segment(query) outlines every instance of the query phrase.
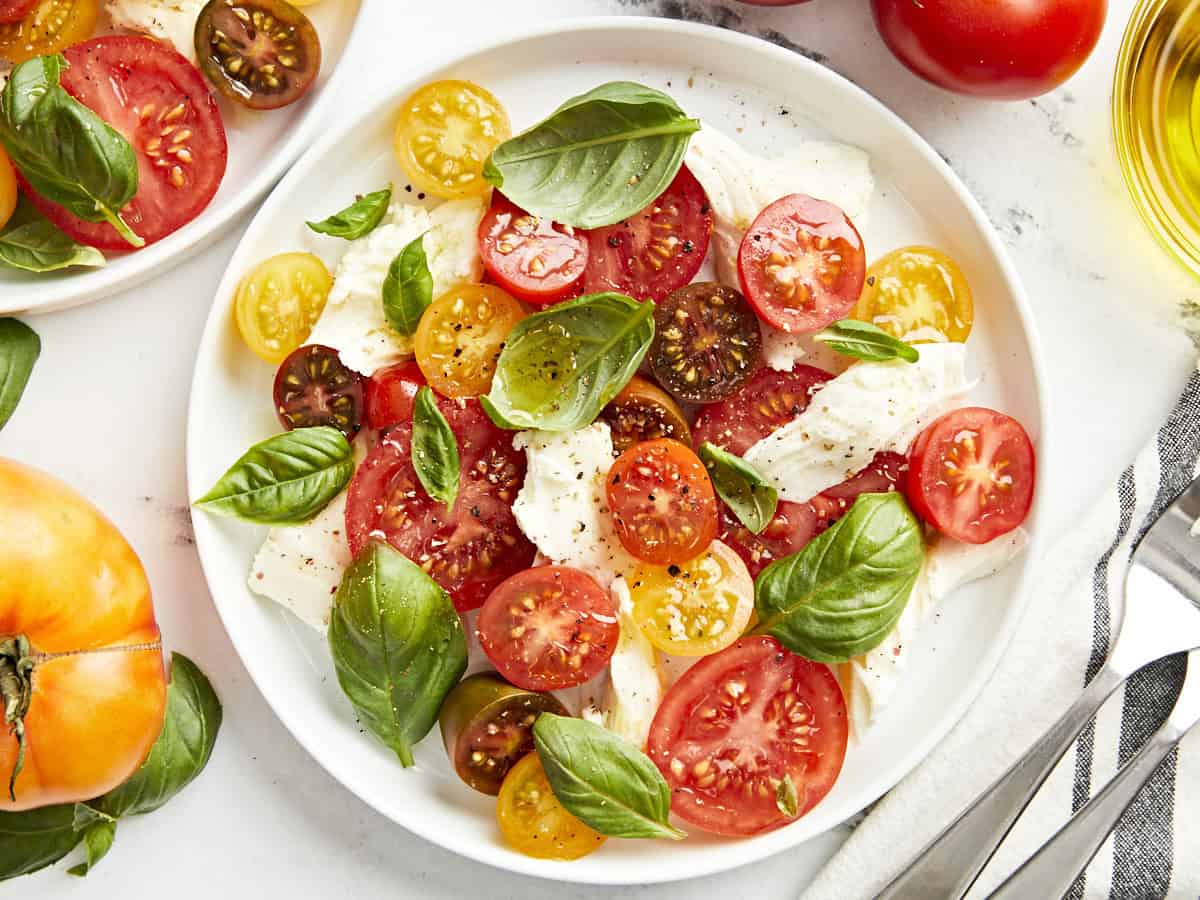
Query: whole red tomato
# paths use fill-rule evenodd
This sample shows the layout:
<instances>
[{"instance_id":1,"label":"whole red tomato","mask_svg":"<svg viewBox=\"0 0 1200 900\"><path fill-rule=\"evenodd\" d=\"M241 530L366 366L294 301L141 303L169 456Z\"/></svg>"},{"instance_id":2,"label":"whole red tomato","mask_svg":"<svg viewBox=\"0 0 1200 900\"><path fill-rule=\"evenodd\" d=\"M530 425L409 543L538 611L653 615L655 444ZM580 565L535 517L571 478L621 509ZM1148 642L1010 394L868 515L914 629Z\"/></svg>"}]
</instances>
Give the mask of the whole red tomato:
<instances>
[{"instance_id":1,"label":"whole red tomato","mask_svg":"<svg viewBox=\"0 0 1200 900\"><path fill-rule=\"evenodd\" d=\"M1025 99L1047 92L1068 79L1088 57L1102 32L1107 0L871 0L875 21L887 46L910 70L935 84L956 92L997 99Z\"/></svg>"}]
</instances>

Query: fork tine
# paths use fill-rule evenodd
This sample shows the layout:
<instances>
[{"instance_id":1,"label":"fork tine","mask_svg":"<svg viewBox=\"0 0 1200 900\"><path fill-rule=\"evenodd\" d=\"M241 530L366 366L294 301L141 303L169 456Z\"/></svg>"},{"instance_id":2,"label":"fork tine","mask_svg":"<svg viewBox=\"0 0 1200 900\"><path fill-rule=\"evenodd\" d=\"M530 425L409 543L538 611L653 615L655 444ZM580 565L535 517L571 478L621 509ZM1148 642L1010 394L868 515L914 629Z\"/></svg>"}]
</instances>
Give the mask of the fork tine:
<instances>
[{"instance_id":1,"label":"fork tine","mask_svg":"<svg viewBox=\"0 0 1200 900\"><path fill-rule=\"evenodd\" d=\"M1178 592L1200 606L1200 593L1196 590L1200 582L1200 532L1193 534L1200 515L1200 476L1178 495L1142 537L1133 552L1133 562L1146 567L1168 581Z\"/></svg>"}]
</instances>

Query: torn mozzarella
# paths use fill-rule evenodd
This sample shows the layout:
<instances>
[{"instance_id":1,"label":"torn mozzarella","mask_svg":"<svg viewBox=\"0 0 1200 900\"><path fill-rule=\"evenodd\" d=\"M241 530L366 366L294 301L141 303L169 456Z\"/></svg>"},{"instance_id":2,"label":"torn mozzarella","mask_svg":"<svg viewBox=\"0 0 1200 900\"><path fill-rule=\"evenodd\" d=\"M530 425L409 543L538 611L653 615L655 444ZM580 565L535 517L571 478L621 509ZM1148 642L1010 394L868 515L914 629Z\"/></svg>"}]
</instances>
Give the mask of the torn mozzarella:
<instances>
[{"instance_id":1,"label":"torn mozzarella","mask_svg":"<svg viewBox=\"0 0 1200 900\"><path fill-rule=\"evenodd\" d=\"M108 0L106 7L112 26L136 32L167 42L194 64L197 60L195 48L195 30L200 11L206 4L207 0Z\"/></svg>"},{"instance_id":2,"label":"torn mozzarella","mask_svg":"<svg viewBox=\"0 0 1200 900\"><path fill-rule=\"evenodd\" d=\"M634 620L632 598L624 578L617 577L612 584L612 595L618 606L620 626L620 636L609 665L608 685L599 709L601 723L640 748L645 746L650 728L663 696L663 687L656 660L656 651Z\"/></svg>"}]
</instances>

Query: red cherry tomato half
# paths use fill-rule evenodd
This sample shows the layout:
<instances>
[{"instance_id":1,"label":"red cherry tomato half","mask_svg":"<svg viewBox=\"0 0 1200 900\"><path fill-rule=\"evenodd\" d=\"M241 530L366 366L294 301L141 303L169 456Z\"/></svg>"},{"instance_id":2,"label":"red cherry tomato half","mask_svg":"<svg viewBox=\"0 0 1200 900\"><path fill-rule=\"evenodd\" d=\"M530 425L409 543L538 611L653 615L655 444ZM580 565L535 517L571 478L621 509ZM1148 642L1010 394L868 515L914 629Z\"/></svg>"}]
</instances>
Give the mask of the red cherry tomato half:
<instances>
[{"instance_id":1,"label":"red cherry tomato half","mask_svg":"<svg viewBox=\"0 0 1200 900\"><path fill-rule=\"evenodd\" d=\"M356 556L372 536L381 538L422 567L450 594L460 612L478 608L496 585L532 563L535 549L518 528L511 506L525 478L525 455L513 449L511 433L498 430L475 400L437 402L457 439L461 466L459 492L451 509L427 496L411 463L412 421L400 423L368 454L349 484L346 512L346 528L350 550Z\"/></svg>"},{"instance_id":2,"label":"red cherry tomato half","mask_svg":"<svg viewBox=\"0 0 1200 900\"><path fill-rule=\"evenodd\" d=\"M367 423L370 428L382 430L403 422L412 421L415 398L421 387L426 386L426 379L414 359L378 370L367 380L365 398Z\"/></svg>"},{"instance_id":3,"label":"red cherry tomato half","mask_svg":"<svg viewBox=\"0 0 1200 900\"><path fill-rule=\"evenodd\" d=\"M279 367L274 383L274 401L281 424L288 430L302 427L329 426L337 428L351 440L361 428L363 415L363 377L341 363L338 351L326 346L313 344L303 346L292 352Z\"/></svg>"},{"instance_id":4,"label":"red cherry tomato half","mask_svg":"<svg viewBox=\"0 0 1200 900\"><path fill-rule=\"evenodd\" d=\"M1026 431L1014 418L989 409L974 407L956 410L941 417L920 434L910 451L906 493L915 511L934 528L953 539L974 544L985 543L1018 527L1028 515L1035 486L1035 452Z\"/></svg>"},{"instance_id":5,"label":"red cherry tomato half","mask_svg":"<svg viewBox=\"0 0 1200 900\"><path fill-rule=\"evenodd\" d=\"M667 693L652 723L646 751L672 787L672 811L681 818L711 833L743 837L773 830L795 821L779 808L776 789L789 776L798 794L797 818L812 809L831 789L842 767L848 738L846 705L836 677L828 667L789 653L772 637L742 638L729 647L696 663Z\"/></svg>"},{"instance_id":6,"label":"red cherry tomato half","mask_svg":"<svg viewBox=\"0 0 1200 900\"><path fill-rule=\"evenodd\" d=\"M13 23L22 21L33 9L40 0L0 0L0 23Z\"/></svg>"},{"instance_id":7,"label":"red cherry tomato half","mask_svg":"<svg viewBox=\"0 0 1200 900\"><path fill-rule=\"evenodd\" d=\"M799 365L791 372L780 372L770 369L760 369L738 393L723 401L703 407L692 428L694 445L698 447L707 441L737 455L743 455L750 447L799 415L806 409L815 391L834 376L813 366Z\"/></svg>"},{"instance_id":8,"label":"red cherry tomato half","mask_svg":"<svg viewBox=\"0 0 1200 900\"><path fill-rule=\"evenodd\" d=\"M500 584L487 599L477 620L477 630L482 648L503 677L518 687L534 691L557 690L585 683L605 668L615 649L620 630L615 605L608 593L589 575L569 567L545 566L522 571Z\"/></svg>"},{"instance_id":9,"label":"red cherry tomato half","mask_svg":"<svg viewBox=\"0 0 1200 900\"><path fill-rule=\"evenodd\" d=\"M738 271L743 293L762 319L782 331L808 334L848 315L858 301L865 279L866 263L861 237L843 211L833 204L800 194L792 194L775 201L761 212L743 238L738 255Z\"/></svg>"},{"instance_id":10,"label":"red cherry tomato half","mask_svg":"<svg viewBox=\"0 0 1200 900\"><path fill-rule=\"evenodd\" d=\"M166 44L146 37L109 35L78 43L63 53L70 65L62 75L62 87L124 136L134 148L138 164L138 192L121 213L128 226L148 244L161 240L199 215L212 200L224 176L227 159L226 135L217 105L201 74L186 58ZM106 250L131 250L130 244L108 223L88 222L27 190L31 200L57 227L78 242Z\"/></svg>"},{"instance_id":11,"label":"red cherry tomato half","mask_svg":"<svg viewBox=\"0 0 1200 900\"><path fill-rule=\"evenodd\" d=\"M1106 0L951 0L935 3L917 3L910 0L871 0L875 21L884 42L905 66L927 80L951 91L996 99L1023 100L1047 92L1070 78L1089 56L1101 35L1107 8Z\"/></svg>"},{"instance_id":12,"label":"red cherry tomato half","mask_svg":"<svg viewBox=\"0 0 1200 900\"><path fill-rule=\"evenodd\" d=\"M692 280L700 268L706 255L713 224L711 208L703 188L686 167L682 167L670 186L648 207L626 221L588 232L589 258L583 281L583 293L614 291L640 300L651 299L657 302Z\"/></svg>"},{"instance_id":13,"label":"red cherry tomato half","mask_svg":"<svg viewBox=\"0 0 1200 900\"><path fill-rule=\"evenodd\" d=\"M588 242L583 233L525 212L498 192L494 192L491 206L480 223L478 237L483 265L493 281L517 298L540 305L547 305L571 296L587 265L589 252Z\"/></svg>"}]
</instances>

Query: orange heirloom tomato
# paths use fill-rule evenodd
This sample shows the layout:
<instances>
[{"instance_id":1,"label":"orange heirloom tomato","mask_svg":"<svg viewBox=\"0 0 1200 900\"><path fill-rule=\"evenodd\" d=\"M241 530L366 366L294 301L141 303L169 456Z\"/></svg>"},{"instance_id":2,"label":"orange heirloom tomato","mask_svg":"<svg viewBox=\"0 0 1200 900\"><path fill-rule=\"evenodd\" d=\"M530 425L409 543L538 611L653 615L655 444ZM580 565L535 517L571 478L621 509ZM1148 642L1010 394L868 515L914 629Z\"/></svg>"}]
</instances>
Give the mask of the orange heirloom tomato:
<instances>
[{"instance_id":1,"label":"orange heirloom tomato","mask_svg":"<svg viewBox=\"0 0 1200 900\"><path fill-rule=\"evenodd\" d=\"M141 562L116 528L86 500L64 484L31 468L0 458L0 656L0 703L7 727L0 728L0 810L19 811L51 804L90 800L126 781L144 760L159 735L165 714L166 678L149 586Z\"/></svg>"}]
</instances>

